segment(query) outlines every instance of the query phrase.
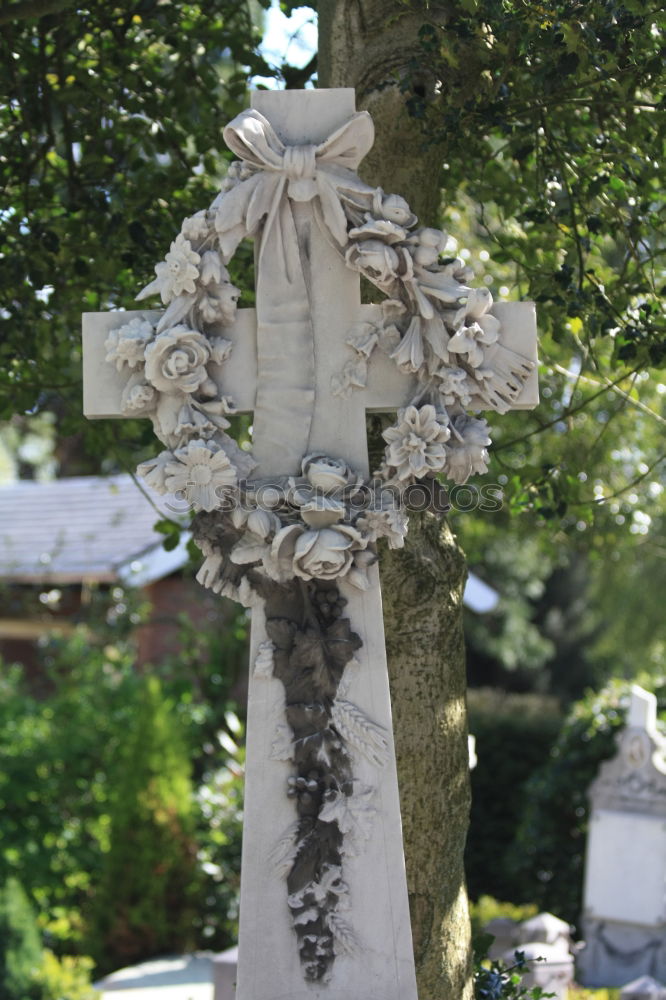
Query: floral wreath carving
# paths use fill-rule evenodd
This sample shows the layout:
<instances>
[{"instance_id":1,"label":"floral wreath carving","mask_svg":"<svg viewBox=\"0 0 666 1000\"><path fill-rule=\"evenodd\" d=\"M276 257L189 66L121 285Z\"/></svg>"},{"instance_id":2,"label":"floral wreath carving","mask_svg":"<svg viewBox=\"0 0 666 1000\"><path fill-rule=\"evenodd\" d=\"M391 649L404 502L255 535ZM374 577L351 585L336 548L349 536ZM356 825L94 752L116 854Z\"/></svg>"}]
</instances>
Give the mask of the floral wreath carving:
<instances>
[{"instance_id":1,"label":"floral wreath carving","mask_svg":"<svg viewBox=\"0 0 666 1000\"><path fill-rule=\"evenodd\" d=\"M367 590L377 539L384 536L391 547L402 547L408 524L401 493L413 482L443 476L459 484L487 469L488 424L474 413L484 408L505 412L520 393L535 364L499 343L500 321L490 313L492 293L468 285L472 273L458 257L445 257L449 238L440 230L420 227L404 198L364 184L353 170L373 141L368 113L359 113L318 147L286 147L259 111L245 111L225 128L225 141L241 158L231 164L221 191L210 207L187 219L139 300L159 294L166 309L157 323L137 317L111 332L106 341L107 361L129 375L121 404L125 416L149 416L165 450L137 470L158 493L180 493L195 509L194 538L206 557L197 578L204 586L248 605L264 602L268 637L255 662L255 675L279 677L285 687L287 728L277 738L273 756L295 763L287 792L296 802L298 821L279 846L275 860L287 877L288 900L306 979L325 982L337 955L354 948L355 935L342 916L349 890L342 879L342 861L369 834L373 790L353 778L352 752L362 753L377 768L385 763L388 745L384 731L344 698L343 672L362 643L345 617L339 581ZM253 481L254 459L227 432L234 401L220 394L216 377L233 349L223 330L233 325L239 296L226 267L243 238L258 237L260 267L266 240L290 225L290 202L311 202L316 223L347 264L385 293L379 321L356 324L347 334L351 357L330 388L344 398L366 384L368 361L375 349L386 352L400 369L417 377L418 392L384 434L385 458L372 480L364 480L338 456L305 454L300 475Z\"/></svg>"}]
</instances>

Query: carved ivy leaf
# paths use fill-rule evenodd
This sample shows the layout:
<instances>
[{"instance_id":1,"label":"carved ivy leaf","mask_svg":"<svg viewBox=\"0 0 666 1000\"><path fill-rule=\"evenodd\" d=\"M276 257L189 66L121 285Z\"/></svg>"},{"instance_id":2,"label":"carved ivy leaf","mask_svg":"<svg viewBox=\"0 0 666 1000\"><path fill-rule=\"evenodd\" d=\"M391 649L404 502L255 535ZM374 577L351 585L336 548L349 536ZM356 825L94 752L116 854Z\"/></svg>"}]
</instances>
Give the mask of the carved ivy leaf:
<instances>
[{"instance_id":1,"label":"carved ivy leaf","mask_svg":"<svg viewBox=\"0 0 666 1000\"><path fill-rule=\"evenodd\" d=\"M319 815L321 821L327 823L335 823L345 837L344 848L357 845L370 837L372 825L377 810L372 801L375 794L375 788L354 781L354 790L352 795L346 795L339 791L334 793L332 797L325 803Z\"/></svg>"}]
</instances>

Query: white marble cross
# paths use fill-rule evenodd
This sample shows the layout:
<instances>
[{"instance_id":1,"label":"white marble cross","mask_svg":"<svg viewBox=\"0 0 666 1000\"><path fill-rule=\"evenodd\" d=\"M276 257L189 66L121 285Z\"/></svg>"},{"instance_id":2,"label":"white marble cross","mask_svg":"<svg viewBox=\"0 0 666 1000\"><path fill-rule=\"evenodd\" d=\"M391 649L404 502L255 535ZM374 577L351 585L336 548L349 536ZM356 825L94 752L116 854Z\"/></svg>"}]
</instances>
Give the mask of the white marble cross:
<instances>
[{"instance_id":1,"label":"white marble cross","mask_svg":"<svg viewBox=\"0 0 666 1000\"><path fill-rule=\"evenodd\" d=\"M262 670L251 671L248 711L246 784L241 890L239 958L237 997L241 1000L417 1000L403 853L378 570L372 565L368 590L355 589L343 576L337 582L348 603L344 612L364 643L344 673L344 704L371 723L375 752L354 754L354 786L373 803L362 851L346 853L342 872L349 891L345 919L357 943L342 941L326 979L304 982L287 901L284 876L275 863L277 841L294 823L294 804L284 793L292 769L288 761L273 759L276 734L285 717L283 684ZM375 352L368 367L367 385L343 396L332 393L332 385L350 359L347 332L358 322L378 320L380 306L361 305L359 274L346 263L313 215L311 201L290 201L307 292L313 343L303 357L283 333L304 321L285 289L273 288L273 300L281 311L279 336L254 309L239 310L235 323L219 332L234 345L229 358L213 372L221 395L232 397L239 412L254 412L253 453L259 478L299 473L304 454L319 453L341 459L363 477L369 474L365 425L366 411L394 411L411 403L417 387L415 377L402 373L385 353ZM254 92L251 106L264 115L284 144L306 149L323 142L354 115L354 90ZM106 362L105 339L120 321L117 312L84 315L84 412L90 418L122 416L122 396L129 376ZM536 361L535 315L531 303L496 304L493 311L502 323L501 342L521 356ZM261 606L252 611L251 664L256 662L267 636ZM536 375L530 375L510 406L528 408L536 405ZM142 310L122 314L123 323L135 317L156 321L162 313ZM309 425L299 415L307 410Z\"/></svg>"}]
</instances>

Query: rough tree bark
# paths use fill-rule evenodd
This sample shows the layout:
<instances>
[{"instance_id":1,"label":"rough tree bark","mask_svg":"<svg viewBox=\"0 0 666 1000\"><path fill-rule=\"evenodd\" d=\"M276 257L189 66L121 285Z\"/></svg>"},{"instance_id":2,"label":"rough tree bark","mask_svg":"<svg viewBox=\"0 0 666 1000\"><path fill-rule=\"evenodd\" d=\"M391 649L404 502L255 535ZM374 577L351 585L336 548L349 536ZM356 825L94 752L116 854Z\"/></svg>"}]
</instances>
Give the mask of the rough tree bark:
<instances>
[{"instance_id":1,"label":"rough tree bark","mask_svg":"<svg viewBox=\"0 0 666 1000\"><path fill-rule=\"evenodd\" d=\"M401 551L384 551L380 561L412 927L420 1000L468 1000L472 997L470 932L463 863L470 802L465 695L465 665L462 632L462 598L465 576L465 560L446 521L430 515L411 515L407 547ZM399 81L409 78L409 87L423 99L435 99L436 80L430 78L418 46L418 32L426 20L442 20L446 13L442 4L420 5L417 11L396 0L319 0L319 82L322 87L350 86L356 89L357 107L371 112L376 126L375 146L360 168L365 180L406 197L423 224L438 224L441 154L436 146L425 147L419 122L408 115Z\"/></svg>"}]
</instances>

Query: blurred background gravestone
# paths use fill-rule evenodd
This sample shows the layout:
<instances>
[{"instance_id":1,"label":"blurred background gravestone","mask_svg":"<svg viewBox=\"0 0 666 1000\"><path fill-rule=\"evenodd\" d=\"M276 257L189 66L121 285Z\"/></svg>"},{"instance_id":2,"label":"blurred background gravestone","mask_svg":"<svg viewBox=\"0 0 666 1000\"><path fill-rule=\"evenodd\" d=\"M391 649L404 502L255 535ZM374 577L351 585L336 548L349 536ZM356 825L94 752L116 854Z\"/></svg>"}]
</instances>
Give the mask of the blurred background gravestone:
<instances>
[{"instance_id":1,"label":"blurred background gravestone","mask_svg":"<svg viewBox=\"0 0 666 1000\"><path fill-rule=\"evenodd\" d=\"M661 981L666 980L666 739L657 730L656 697L637 686L633 686L627 724L619 736L617 756L603 764L589 791L591 811L587 848L583 920L585 947L580 956L578 977L585 986L621 987L640 975L650 975Z\"/></svg>"}]
</instances>

